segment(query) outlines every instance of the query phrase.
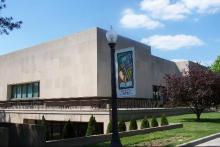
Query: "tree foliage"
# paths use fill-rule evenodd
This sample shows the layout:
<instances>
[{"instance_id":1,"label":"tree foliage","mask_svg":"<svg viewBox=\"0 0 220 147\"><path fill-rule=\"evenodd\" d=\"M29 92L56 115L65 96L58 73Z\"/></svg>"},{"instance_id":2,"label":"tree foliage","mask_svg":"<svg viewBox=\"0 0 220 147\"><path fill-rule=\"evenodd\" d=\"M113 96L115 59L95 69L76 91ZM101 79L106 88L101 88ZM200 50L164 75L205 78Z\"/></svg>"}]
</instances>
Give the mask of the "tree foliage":
<instances>
[{"instance_id":1,"label":"tree foliage","mask_svg":"<svg viewBox=\"0 0 220 147\"><path fill-rule=\"evenodd\" d=\"M163 114L161 118L161 126L168 125L169 125L168 119L167 118L165 114Z\"/></svg>"},{"instance_id":2,"label":"tree foliage","mask_svg":"<svg viewBox=\"0 0 220 147\"><path fill-rule=\"evenodd\" d=\"M63 128L63 138L73 138L75 136L74 131L74 129L72 124L69 119L68 122L66 122Z\"/></svg>"},{"instance_id":3,"label":"tree foliage","mask_svg":"<svg viewBox=\"0 0 220 147\"><path fill-rule=\"evenodd\" d=\"M211 70L214 72L220 73L220 56L217 57L217 58L211 66Z\"/></svg>"},{"instance_id":4,"label":"tree foliage","mask_svg":"<svg viewBox=\"0 0 220 147\"><path fill-rule=\"evenodd\" d=\"M97 123L95 117L92 115L90 118L89 122L88 123L87 131L86 132L86 136L88 136L98 134Z\"/></svg>"},{"instance_id":5,"label":"tree foliage","mask_svg":"<svg viewBox=\"0 0 220 147\"><path fill-rule=\"evenodd\" d=\"M13 21L13 17L6 17L0 16L0 35L2 34L6 34L8 35L10 30L11 31L14 29L19 29L21 27L22 21ZM0 12L1 14L1 10L5 8L6 8L5 0L0 0Z\"/></svg>"},{"instance_id":6,"label":"tree foliage","mask_svg":"<svg viewBox=\"0 0 220 147\"><path fill-rule=\"evenodd\" d=\"M159 125L157 120L156 117L152 117L151 123L151 127L158 127L158 125Z\"/></svg>"},{"instance_id":7,"label":"tree foliage","mask_svg":"<svg viewBox=\"0 0 220 147\"><path fill-rule=\"evenodd\" d=\"M126 126L125 121L119 121L118 127L118 131L121 132L126 131Z\"/></svg>"},{"instance_id":8,"label":"tree foliage","mask_svg":"<svg viewBox=\"0 0 220 147\"><path fill-rule=\"evenodd\" d=\"M49 140L50 136L49 130L46 119L45 120L44 114L42 117L41 124L45 129L45 136L46 140Z\"/></svg>"},{"instance_id":9,"label":"tree foliage","mask_svg":"<svg viewBox=\"0 0 220 147\"><path fill-rule=\"evenodd\" d=\"M46 120L43 114L42 118L41 125L45 126L46 124Z\"/></svg>"},{"instance_id":10,"label":"tree foliage","mask_svg":"<svg viewBox=\"0 0 220 147\"><path fill-rule=\"evenodd\" d=\"M219 84L220 84L219 75L214 73L210 70L198 64L194 64L196 65L190 65L188 71L183 71L183 76L173 75L166 75L165 78L167 86L166 89L166 96L171 104L177 106L177 105L186 106L190 107L190 108L196 115L197 116L197 120L200 120L200 116L205 109L218 105L220 101L219 96L220 98L219 91L220 93Z\"/></svg>"},{"instance_id":11,"label":"tree foliage","mask_svg":"<svg viewBox=\"0 0 220 147\"><path fill-rule=\"evenodd\" d=\"M112 122L111 120L108 124L107 129L107 133L112 133Z\"/></svg>"},{"instance_id":12,"label":"tree foliage","mask_svg":"<svg viewBox=\"0 0 220 147\"><path fill-rule=\"evenodd\" d=\"M150 127L149 122L147 116L145 116L143 120L141 122L141 129L148 128Z\"/></svg>"},{"instance_id":13,"label":"tree foliage","mask_svg":"<svg viewBox=\"0 0 220 147\"><path fill-rule=\"evenodd\" d=\"M129 129L130 130L137 130L137 121L135 119L131 119L133 120L130 120Z\"/></svg>"}]
</instances>

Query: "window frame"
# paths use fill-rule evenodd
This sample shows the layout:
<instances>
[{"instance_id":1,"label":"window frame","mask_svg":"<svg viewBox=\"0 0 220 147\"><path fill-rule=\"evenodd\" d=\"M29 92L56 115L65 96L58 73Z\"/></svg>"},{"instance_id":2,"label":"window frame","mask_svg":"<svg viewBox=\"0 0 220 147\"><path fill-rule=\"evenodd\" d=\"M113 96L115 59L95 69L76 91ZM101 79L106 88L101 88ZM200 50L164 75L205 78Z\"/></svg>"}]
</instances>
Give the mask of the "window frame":
<instances>
[{"instance_id":1,"label":"window frame","mask_svg":"<svg viewBox=\"0 0 220 147\"><path fill-rule=\"evenodd\" d=\"M162 100L163 98L163 96L161 92L161 89L165 88L165 86L157 85L152 85L152 87L153 93L152 91L153 95L153 99L158 100Z\"/></svg>"},{"instance_id":2,"label":"window frame","mask_svg":"<svg viewBox=\"0 0 220 147\"><path fill-rule=\"evenodd\" d=\"M11 94L10 92L11 96L10 95L11 99L12 100L17 100L26 99L24 100L39 98L40 96L40 81L36 81L34 82L25 83L17 84L10 85L11 89ZM20 96L18 97L19 92L18 90L20 87ZM30 87L31 85L31 91L29 94ZM27 89L25 90L25 94L24 91L24 89L23 88Z\"/></svg>"}]
</instances>

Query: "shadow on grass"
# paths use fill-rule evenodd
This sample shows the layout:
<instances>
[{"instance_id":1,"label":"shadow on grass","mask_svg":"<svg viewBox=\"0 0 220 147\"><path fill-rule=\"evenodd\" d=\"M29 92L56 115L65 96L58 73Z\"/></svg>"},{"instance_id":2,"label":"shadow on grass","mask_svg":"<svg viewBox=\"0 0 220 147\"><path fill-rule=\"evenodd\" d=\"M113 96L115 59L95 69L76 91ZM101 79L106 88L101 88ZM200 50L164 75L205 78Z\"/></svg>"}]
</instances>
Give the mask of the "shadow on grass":
<instances>
[{"instance_id":1,"label":"shadow on grass","mask_svg":"<svg viewBox=\"0 0 220 147\"><path fill-rule=\"evenodd\" d=\"M194 118L184 118L180 121L183 122L202 122L215 123L220 123L220 118L201 118L199 121Z\"/></svg>"},{"instance_id":2,"label":"shadow on grass","mask_svg":"<svg viewBox=\"0 0 220 147\"><path fill-rule=\"evenodd\" d=\"M100 143L98 144L86 146L87 147L109 147L110 145L110 143Z\"/></svg>"}]
</instances>

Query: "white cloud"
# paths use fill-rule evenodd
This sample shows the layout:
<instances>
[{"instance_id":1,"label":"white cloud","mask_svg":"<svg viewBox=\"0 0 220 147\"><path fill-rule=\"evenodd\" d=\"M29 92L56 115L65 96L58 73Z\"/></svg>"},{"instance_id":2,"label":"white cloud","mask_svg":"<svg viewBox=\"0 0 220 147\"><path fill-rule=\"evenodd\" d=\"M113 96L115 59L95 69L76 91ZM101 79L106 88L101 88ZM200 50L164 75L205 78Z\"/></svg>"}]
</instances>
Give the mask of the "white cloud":
<instances>
[{"instance_id":1,"label":"white cloud","mask_svg":"<svg viewBox=\"0 0 220 147\"><path fill-rule=\"evenodd\" d=\"M186 17L194 12L200 14L212 14L217 13L220 9L220 0L177 0L176 2L172 2L172 0L142 0L140 3L140 8L145 11L149 13L152 17L162 20L180 20L186 18Z\"/></svg>"},{"instance_id":2,"label":"white cloud","mask_svg":"<svg viewBox=\"0 0 220 147\"><path fill-rule=\"evenodd\" d=\"M169 0L142 0L140 3L140 5L141 9L149 13L152 17L163 20L180 20L185 18L187 14L191 13L190 12L190 11L183 2L179 1L175 3L171 3L171 1Z\"/></svg>"},{"instance_id":3,"label":"white cloud","mask_svg":"<svg viewBox=\"0 0 220 147\"><path fill-rule=\"evenodd\" d=\"M186 6L188 8L192 10L194 10L198 13L206 14L210 14L217 13L220 9L220 0L182 0L183 2Z\"/></svg>"},{"instance_id":4,"label":"white cloud","mask_svg":"<svg viewBox=\"0 0 220 147\"><path fill-rule=\"evenodd\" d=\"M140 41L147 44L153 47L154 48L164 50L175 50L183 48L188 48L194 46L199 46L204 44L204 42L197 37L195 36L193 36L187 35L181 34L177 35L159 35L155 35L148 38L144 38Z\"/></svg>"},{"instance_id":5,"label":"white cloud","mask_svg":"<svg viewBox=\"0 0 220 147\"><path fill-rule=\"evenodd\" d=\"M126 9L124 12L123 16L120 21L120 23L121 23L123 27L128 28L139 28L154 29L159 27L163 27L164 25L158 21L154 20L147 16L142 14L136 14L130 9Z\"/></svg>"},{"instance_id":6,"label":"white cloud","mask_svg":"<svg viewBox=\"0 0 220 147\"><path fill-rule=\"evenodd\" d=\"M133 10L129 9L125 10L122 17L120 21L123 27L128 28L142 28L153 29L164 26L161 22L162 21L172 20L173 21L177 21L185 19L191 15L198 14L198 15L203 14L212 14L216 13L220 11L220 0L141 0L139 4L139 9L143 12L140 14L135 14ZM199 19L195 19L196 22Z\"/></svg>"}]
</instances>

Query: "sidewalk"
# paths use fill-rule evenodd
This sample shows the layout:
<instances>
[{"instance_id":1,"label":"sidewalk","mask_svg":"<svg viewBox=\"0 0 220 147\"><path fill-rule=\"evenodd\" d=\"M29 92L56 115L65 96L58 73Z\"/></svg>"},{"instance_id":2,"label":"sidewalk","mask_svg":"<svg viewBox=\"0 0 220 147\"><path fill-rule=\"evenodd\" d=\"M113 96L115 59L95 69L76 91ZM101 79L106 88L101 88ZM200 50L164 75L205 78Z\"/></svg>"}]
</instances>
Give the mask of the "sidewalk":
<instances>
[{"instance_id":1,"label":"sidewalk","mask_svg":"<svg viewBox=\"0 0 220 147\"><path fill-rule=\"evenodd\" d=\"M202 147L207 146L220 146L220 137L215 139L214 139L201 144L196 145L199 147L200 146L204 146Z\"/></svg>"},{"instance_id":2,"label":"sidewalk","mask_svg":"<svg viewBox=\"0 0 220 147\"><path fill-rule=\"evenodd\" d=\"M207 147L211 146L214 147L212 146L216 147L220 147L220 133L215 133L217 134L213 134L202 138L200 138L196 140L194 140L190 142L179 145L177 146L180 147L191 147L195 146L199 147L203 146L201 147Z\"/></svg>"}]
</instances>

